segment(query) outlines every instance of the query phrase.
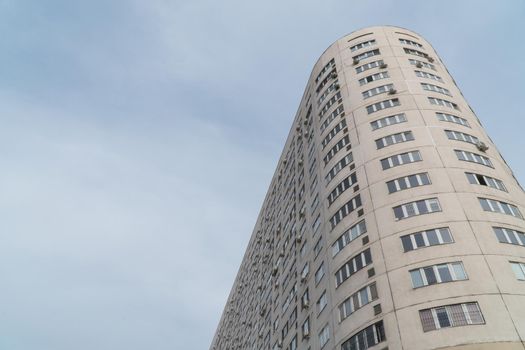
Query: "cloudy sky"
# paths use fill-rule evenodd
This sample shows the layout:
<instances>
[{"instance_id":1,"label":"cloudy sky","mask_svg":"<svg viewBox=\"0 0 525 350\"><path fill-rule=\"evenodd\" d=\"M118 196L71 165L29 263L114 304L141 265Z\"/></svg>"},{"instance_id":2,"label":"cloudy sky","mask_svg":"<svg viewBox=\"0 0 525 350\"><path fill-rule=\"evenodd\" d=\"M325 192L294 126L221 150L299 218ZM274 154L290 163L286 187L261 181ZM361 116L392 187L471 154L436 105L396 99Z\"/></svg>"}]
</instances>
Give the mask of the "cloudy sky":
<instances>
[{"instance_id":1,"label":"cloudy sky","mask_svg":"<svg viewBox=\"0 0 525 350\"><path fill-rule=\"evenodd\" d=\"M525 3L521 0L364 1L346 0L309 1L179 0L0 0L0 348L10 350L207 349L210 343L311 68L324 49L341 36L365 26L383 24L399 25L420 33L433 44L521 182L525 184L525 113L523 108L525 72Z\"/></svg>"}]
</instances>

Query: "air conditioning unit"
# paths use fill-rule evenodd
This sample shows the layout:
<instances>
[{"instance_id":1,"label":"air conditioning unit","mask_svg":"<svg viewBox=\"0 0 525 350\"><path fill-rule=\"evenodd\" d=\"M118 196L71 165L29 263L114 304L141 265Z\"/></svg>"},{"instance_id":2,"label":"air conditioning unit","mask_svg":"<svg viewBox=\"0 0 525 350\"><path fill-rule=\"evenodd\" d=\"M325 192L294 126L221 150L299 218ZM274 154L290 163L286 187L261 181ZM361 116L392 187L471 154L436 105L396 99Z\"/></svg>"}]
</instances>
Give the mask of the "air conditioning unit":
<instances>
[{"instance_id":1,"label":"air conditioning unit","mask_svg":"<svg viewBox=\"0 0 525 350\"><path fill-rule=\"evenodd\" d=\"M353 65L356 65L360 63L358 62L360 62L358 58L354 58L353 61Z\"/></svg>"},{"instance_id":2,"label":"air conditioning unit","mask_svg":"<svg viewBox=\"0 0 525 350\"><path fill-rule=\"evenodd\" d=\"M282 249L279 254L280 257L284 257L285 253L284 249Z\"/></svg>"},{"instance_id":3,"label":"air conditioning unit","mask_svg":"<svg viewBox=\"0 0 525 350\"><path fill-rule=\"evenodd\" d=\"M303 336L304 338L308 338L310 337L310 333L309 330L307 330L303 332Z\"/></svg>"},{"instance_id":4,"label":"air conditioning unit","mask_svg":"<svg viewBox=\"0 0 525 350\"><path fill-rule=\"evenodd\" d=\"M308 137L309 136L309 132L307 130L304 134L305 137Z\"/></svg>"},{"instance_id":5,"label":"air conditioning unit","mask_svg":"<svg viewBox=\"0 0 525 350\"><path fill-rule=\"evenodd\" d=\"M337 78L337 74L334 70L330 75L331 78L333 79Z\"/></svg>"},{"instance_id":6,"label":"air conditioning unit","mask_svg":"<svg viewBox=\"0 0 525 350\"><path fill-rule=\"evenodd\" d=\"M389 66L385 63L383 63L378 67L382 69L383 69L388 67Z\"/></svg>"},{"instance_id":7,"label":"air conditioning unit","mask_svg":"<svg viewBox=\"0 0 525 350\"><path fill-rule=\"evenodd\" d=\"M307 279L307 276L302 276L300 280L302 282L300 283L305 283Z\"/></svg>"},{"instance_id":8,"label":"air conditioning unit","mask_svg":"<svg viewBox=\"0 0 525 350\"><path fill-rule=\"evenodd\" d=\"M489 148L484 142L480 141L478 141L476 145L478 149L479 150L483 152L486 152Z\"/></svg>"},{"instance_id":9,"label":"air conditioning unit","mask_svg":"<svg viewBox=\"0 0 525 350\"><path fill-rule=\"evenodd\" d=\"M278 271L278 267L276 266L274 266L272 270L272 276L275 276L276 275Z\"/></svg>"},{"instance_id":10,"label":"air conditioning unit","mask_svg":"<svg viewBox=\"0 0 525 350\"><path fill-rule=\"evenodd\" d=\"M305 308L309 308L310 305L308 301L305 302L304 300L302 303L302 307Z\"/></svg>"},{"instance_id":11,"label":"air conditioning unit","mask_svg":"<svg viewBox=\"0 0 525 350\"><path fill-rule=\"evenodd\" d=\"M309 123L308 119L306 119L303 121L304 125L308 125L308 121Z\"/></svg>"},{"instance_id":12,"label":"air conditioning unit","mask_svg":"<svg viewBox=\"0 0 525 350\"><path fill-rule=\"evenodd\" d=\"M337 90L340 88L339 84L334 84L334 89Z\"/></svg>"},{"instance_id":13,"label":"air conditioning unit","mask_svg":"<svg viewBox=\"0 0 525 350\"><path fill-rule=\"evenodd\" d=\"M297 235L296 238L296 242L299 243L302 241L302 236L301 235Z\"/></svg>"},{"instance_id":14,"label":"air conditioning unit","mask_svg":"<svg viewBox=\"0 0 525 350\"><path fill-rule=\"evenodd\" d=\"M417 68L422 68L423 66L421 62L417 62L416 65Z\"/></svg>"},{"instance_id":15,"label":"air conditioning unit","mask_svg":"<svg viewBox=\"0 0 525 350\"><path fill-rule=\"evenodd\" d=\"M428 58L427 56L428 61L430 62L434 62L434 58L433 58L429 56Z\"/></svg>"},{"instance_id":16,"label":"air conditioning unit","mask_svg":"<svg viewBox=\"0 0 525 350\"><path fill-rule=\"evenodd\" d=\"M305 210L303 207L299 212L299 214L301 217L305 216Z\"/></svg>"},{"instance_id":17,"label":"air conditioning unit","mask_svg":"<svg viewBox=\"0 0 525 350\"><path fill-rule=\"evenodd\" d=\"M391 88L388 90L388 94L391 95L393 95L397 93L397 90L393 88Z\"/></svg>"},{"instance_id":18,"label":"air conditioning unit","mask_svg":"<svg viewBox=\"0 0 525 350\"><path fill-rule=\"evenodd\" d=\"M303 161L301 158L298 162L298 165L301 166L303 165Z\"/></svg>"},{"instance_id":19,"label":"air conditioning unit","mask_svg":"<svg viewBox=\"0 0 525 350\"><path fill-rule=\"evenodd\" d=\"M275 288L277 289L279 286L279 282L275 282L274 287Z\"/></svg>"},{"instance_id":20,"label":"air conditioning unit","mask_svg":"<svg viewBox=\"0 0 525 350\"><path fill-rule=\"evenodd\" d=\"M283 158L283 163L286 164L288 160L285 158L284 160Z\"/></svg>"},{"instance_id":21,"label":"air conditioning unit","mask_svg":"<svg viewBox=\"0 0 525 350\"><path fill-rule=\"evenodd\" d=\"M282 344L282 340L278 340L277 345L279 348L282 348L283 342Z\"/></svg>"}]
</instances>

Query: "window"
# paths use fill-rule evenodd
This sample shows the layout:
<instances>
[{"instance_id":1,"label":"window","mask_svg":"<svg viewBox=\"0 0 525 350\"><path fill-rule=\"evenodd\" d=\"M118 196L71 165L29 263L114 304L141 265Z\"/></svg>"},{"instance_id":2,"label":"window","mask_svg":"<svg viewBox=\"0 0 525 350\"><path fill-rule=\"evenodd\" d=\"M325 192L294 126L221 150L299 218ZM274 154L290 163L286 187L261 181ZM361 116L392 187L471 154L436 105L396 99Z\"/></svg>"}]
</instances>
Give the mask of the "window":
<instances>
[{"instance_id":1,"label":"window","mask_svg":"<svg viewBox=\"0 0 525 350\"><path fill-rule=\"evenodd\" d=\"M317 103L318 106L333 92L339 89L339 84L338 80L335 80L323 93L321 96L319 96Z\"/></svg>"},{"instance_id":2,"label":"window","mask_svg":"<svg viewBox=\"0 0 525 350\"><path fill-rule=\"evenodd\" d=\"M348 150L350 146L351 148L349 137L348 135L345 135L342 139L337 142L327 153L323 159L324 163L325 167L327 163L342 149L343 149L346 145Z\"/></svg>"},{"instance_id":3,"label":"window","mask_svg":"<svg viewBox=\"0 0 525 350\"><path fill-rule=\"evenodd\" d=\"M359 309L377 299L378 295L375 282L359 290L346 299L339 307L340 322L341 322L352 314Z\"/></svg>"},{"instance_id":4,"label":"window","mask_svg":"<svg viewBox=\"0 0 525 350\"><path fill-rule=\"evenodd\" d=\"M303 295L302 294L301 301L302 309L305 308L309 307L309 292L307 288L306 290Z\"/></svg>"},{"instance_id":5,"label":"window","mask_svg":"<svg viewBox=\"0 0 525 350\"><path fill-rule=\"evenodd\" d=\"M317 304L317 310L318 314L322 312L327 305L328 301L327 302L327 297L326 290L325 290L320 297L316 304Z\"/></svg>"},{"instance_id":6,"label":"window","mask_svg":"<svg viewBox=\"0 0 525 350\"><path fill-rule=\"evenodd\" d=\"M338 287L351 276L366 266L372 263L372 258L370 248L369 248L353 257L343 265L340 269L336 271L335 275L336 279L336 288Z\"/></svg>"},{"instance_id":7,"label":"window","mask_svg":"<svg viewBox=\"0 0 525 350\"><path fill-rule=\"evenodd\" d=\"M367 58L375 56L380 54L380 53L379 49L374 49L360 54L352 57L354 61L359 61Z\"/></svg>"},{"instance_id":8,"label":"window","mask_svg":"<svg viewBox=\"0 0 525 350\"><path fill-rule=\"evenodd\" d=\"M463 118L454 115L438 112L436 112L436 116L440 121L444 121L459 124L470 128L470 126L467 120Z\"/></svg>"},{"instance_id":9,"label":"window","mask_svg":"<svg viewBox=\"0 0 525 350\"><path fill-rule=\"evenodd\" d=\"M288 348L290 350L297 350L297 336L293 336L295 337L292 339Z\"/></svg>"},{"instance_id":10,"label":"window","mask_svg":"<svg viewBox=\"0 0 525 350\"><path fill-rule=\"evenodd\" d=\"M400 43L402 44L414 46L419 48L423 48L423 46L422 45L418 43L407 39L401 38L399 38Z\"/></svg>"},{"instance_id":11,"label":"window","mask_svg":"<svg viewBox=\"0 0 525 350\"><path fill-rule=\"evenodd\" d=\"M321 143L323 149L337 134L347 126L346 121L344 118L343 120L334 127L325 137Z\"/></svg>"},{"instance_id":12,"label":"window","mask_svg":"<svg viewBox=\"0 0 525 350\"><path fill-rule=\"evenodd\" d=\"M453 281L466 280L467 278L462 262L453 262L449 263L439 264L420 268L410 271L413 287L417 288L425 286Z\"/></svg>"},{"instance_id":13,"label":"window","mask_svg":"<svg viewBox=\"0 0 525 350\"><path fill-rule=\"evenodd\" d=\"M365 220L361 220L361 221L351 227L341 234L337 241L333 243L332 248L332 255L334 256L338 253L352 241L363 234L367 232L366 223L365 225Z\"/></svg>"},{"instance_id":14,"label":"window","mask_svg":"<svg viewBox=\"0 0 525 350\"><path fill-rule=\"evenodd\" d=\"M354 210L362 205L360 195L357 195L350 200L346 203L330 218L331 227L332 231L336 226L342 220L348 215L354 211Z\"/></svg>"},{"instance_id":15,"label":"window","mask_svg":"<svg viewBox=\"0 0 525 350\"><path fill-rule=\"evenodd\" d=\"M421 83L423 90L435 92L443 94L450 96L452 96L449 90L445 88L436 85L425 83Z\"/></svg>"},{"instance_id":16,"label":"window","mask_svg":"<svg viewBox=\"0 0 525 350\"><path fill-rule=\"evenodd\" d=\"M427 58L429 57L428 54L425 53L421 51L409 48L404 48L404 52L407 54L414 55L421 57Z\"/></svg>"},{"instance_id":17,"label":"window","mask_svg":"<svg viewBox=\"0 0 525 350\"><path fill-rule=\"evenodd\" d=\"M484 211L493 212L509 215L522 219L524 218L521 213L517 207L511 204L500 201L490 199L486 198L478 198L481 205Z\"/></svg>"},{"instance_id":18,"label":"window","mask_svg":"<svg viewBox=\"0 0 525 350\"><path fill-rule=\"evenodd\" d=\"M391 125L402 123L407 121L406 117L404 113L400 113L395 115L384 117L380 119L373 121L370 123L373 131L374 130L375 130Z\"/></svg>"},{"instance_id":19,"label":"window","mask_svg":"<svg viewBox=\"0 0 525 350\"><path fill-rule=\"evenodd\" d=\"M514 262L510 262L512 269L514 272L518 280L525 280L525 265L524 263Z\"/></svg>"},{"instance_id":20,"label":"window","mask_svg":"<svg viewBox=\"0 0 525 350\"><path fill-rule=\"evenodd\" d=\"M328 126L336 117L340 115L344 115L344 109L342 105L339 105L333 112L329 114L323 123L322 123L320 127L320 131L323 132Z\"/></svg>"},{"instance_id":21,"label":"window","mask_svg":"<svg viewBox=\"0 0 525 350\"><path fill-rule=\"evenodd\" d=\"M394 89L394 85L392 84L388 84L380 86L364 91L362 94L363 98L366 99L379 94L387 92Z\"/></svg>"},{"instance_id":22,"label":"window","mask_svg":"<svg viewBox=\"0 0 525 350\"><path fill-rule=\"evenodd\" d=\"M451 234L449 228L445 227L444 228L440 228L417 232L407 235L401 237L401 239L404 251L405 252L431 246L444 244L453 243L453 239Z\"/></svg>"},{"instance_id":23,"label":"window","mask_svg":"<svg viewBox=\"0 0 525 350\"><path fill-rule=\"evenodd\" d=\"M414 71L417 77L425 78L437 81L443 83L443 82L442 78L438 76L427 72L416 70Z\"/></svg>"},{"instance_id":24,"label":"window","mask_svg":"<svg viewBox=\"0 0 525 350\"><path fill-rule=\"evenodd\" d=\"M440 212L441 208L439 202L437 198L431 198L429 199L421 200L407 203L393 208L394 214L396 219L400 220L415 216L436 212Z\"/></svg>"},{"instance_id":25,"label":"window","mask_svg":"<svg viewBox=\"0 0 525 350\"><path fill-rule=\"evenodd\" d=\"M315 83L317 84L323 75L334 67L335 67L335 60L332 58L323 68L320 72L316 78Z\"/></svg>"},{"instance_id":26,"label":"window","mask_svg":"<svg viewBox=\"0 0 525 350\"><path fill-rule=\"evenodd\" d=\"M470 162L480 164L489 167L494 168L494 167L489 158L478 154L466 151L460 150L455 150L456 155L458 159L457 160Z\"/></svg>"},{"instance_id":27,"label":"window","mask_svg":"<svg viewBox=\"0 0 525 350\"><path fill-rule=\"evenodd\" d=\"M496 235L500 243L504 243L518 245L525 246L525 233L511 229L500 227L493 227L494 232Z\"/></svg>"},{"instance_id":28,"label":"window","mask_svg":"<svg viewBox=\"0 0 525 350\"><path fill-rule=\"evenodd\" d=\"M382 66L384 65L384 61L382 60L378 60L376 61L370 62L360 66L356 67L356 73L358 73L358 74L370 69Z\"/></svg>"},{"instance_id":29,"label":"window","mask_svg":"<svg viewBox=\"0 0 525 350\"><path fill-rule=\"evenodd\" d=\"M429 102L433 105L437 105L445 107L453 108L454 109L459 110L459 109L458 105L454 103L447 100L441 99L440 98L428 97Z\"/></svg>"},{"instance_id":30,"label":"window","mask_svg":"<svg viewBox=\"0 0 525 350\"><path fill-rule=\"evenodd\" d=\"M394 134L375 140L376 145L377 149L381 149L388 146L395 144L414 140L414 137L411 131L407 131L403 132Z\"/></svg>"},{"instance_id":31,"label":"window","mask_svg":"<svg viewBox=\"0 0 525 350\"><path fill-rule=\"evenodd\" d=\"M386 340L385 331L384 332L383 320L369 326L353 335L341 345L341 350L365 350L370 348Z\"/></svg>"},{"instance_id":32,"label":"window","mask_svg":"<svg viewBox=\"0 0 525 350\"><path fill-rule=\"evenodd\" d=\"M472 173L466 172L466 175L470 184L474 184L491 187L499 190L507 192L507 191L502 181L498 179L483 175L479 174Z\"/></svg>"},{"instance_id":33,"label":"window","mask_svg":"<svg viewBox=\"0 0 525 350\"><path fill-rule=\"evenodd\" d=\"M322 237L323 239L322 235L318 240L314 247L314 255L316 259L317 257L321 251L323 247L323 246L322 242L323 244Z\"/></svg>"},{"instance_id":34,"label":"window","mask_svg":"<svg viewBox=\"0 0 525 350\"><path fill-rule=\"evenodd\" d=\"M316 233L319 228L321 223L320 214L319 214L312 225L312 229L313 235L314 237Z\"/></svg>"},{"instance_id":35,"label":"window","mask_svg":"<svg viewBox=\"0 0 525 350\"><path fill-rule=\"evenodd\" d=\"M315 274L315 283L316 285L320 282L324 275L325 274L324 263L321 263L320 267L318 269Z\"/></svg>"},{"instance_id":36,"label":"window","mask_svg":"<svg viewBox=\"0 0 525 350\"><path fill-rule=\"evenodd\" d=\"M425 332L436 330L442 328L481 324L485 323L482 313L477 302L467 303L448 305L421 310L419 311L424 333Z\"/></svg>"},{"instance_id":37,"label":"window","mask_svg":"<svg viewBox=\"0 0 525 350\"><path fill-rule=\"evenodd\" d=\"M339 90L333 97L329 99L321 109L319 115L320 120L324 115L330 108L332 106L336 103L341 99L341 93Z\"/></svg>"},{"instance_id":38,"label":"window","mask_svg":"<svg viewBox=\"0 0 525 350\"><path fill-rule=\"evenodd\" d=\"M313 212L317 209L319 202L319 196L317 193L311 205L311 212Z\"/></svg>"},{"instance_id":39,"label":"window","mask_svg":"<svg viewBox=\"0 0 525 350\"><path fill-rule=\"evenodd\" d=\"M434 65L430 63L421 61L419 60L413 59L409 59L409 63L412 65L419 66L431 69L435 71L436 69Z\"/></svg>"},{"instance_id":40,"label":"window","mask_svg":"<svg viewBox=\"0 0 525 350\"><path fill-rule=\"evenodd\" d=\"M380 72L378 73L372 74L359 80L359 83L361 86L371 82L376 81L382 79L389 78L389 76L388 72Z\"/></svg>"},{"instance_id":41,"label":"window","mask_svg":"<svg viewBox=\"0 0 525 350\"><path fill-rule=\"evenodd\" d=\"M399 154L386 158L385 158L380 161L383 169L384 170L401 165L415 162L422 161L421 155L419 151L413 151Z\"/></svg>"},{"instance_id":42,"label":"window","mask_svg":"<svg viewBox=\"0 0 525 350\"><path fill-rule=\"evenodd\" d=\"M331 80L336 79L337 79L337 71L335 67L330 71L330 72L319 84L316 89L316 93L318 94Z\"/></svg>"},{"instance_id":43,"label":"window","mask_svg":"<svg viewBox=\"0 0 525 350\"><path fill-rule=\"evenodd\" d=\"M309 317L307 317L303 323L301 329L302 327L302 334L303 338L305 338L309 337L310 333L310 326Z\"/></svg>"},{"instance_id":44,"label":"window","mask_svg":"<svg viewBox=\"0 0 525 350\"><path fill-rule=\"evenodd\" d=\"M411 188L425 185L429 185L431 183L429 177L427 173L421 173L398 178L387 182L387 186L389 193L392 193Z\"/></svg>"},{"instance_id":45,"label":"window","mask_svg":"<svg viewBox=\"0 0 525 350\"><path fill-rule=\"evenodd\" d=\"M362 42L350 47L351 52L353 52L359 50L359 49L375 45L376 43L375 39L371 39L373 40L370 40Z\"/></svg>"},{"instance_id":46,"label":"window","mask_svg":"<svg viewBox=\"0 0 525 350\"><path fill-rule=\"evenodd\" d=\"M329 333L329 325L326 325L321 331L319 334L319 339L320 347L322 348L328 343L330 334Z\"/></svg>"},{"instance_id":47,"label":"window","mask_svg":"<svg viewBox=\"0 0 525 350\"><path fill-rule=\"evenodd\" d=\"M332 167L328 173L325 178L326 180L326 184L329 184L334 177L345 167L351 163L353 162L353 157L351 152L350 152Z\"/></svg>"},{"instance_id":48,"label":"window","mask_svg":"<svg viewBox=\"0 0 525 350\"><path fill-rule=\"evenodd\" d=\"M309 272L309 264L307 261L303 267L301 274L301 277L302 279L307 277Z\"/></svg>"},{"instance_id":49,"label":"window","mask_svg":"<svg viewBox=\"0 0 525 350\"><path fill-rule=\"evenodd\" d=\"M470 143L475 145L478 144L479 140L477 137L461 132L450 130L445 130L446 136L447 134L448 139L453 140L461 141Z\"/></svg>"},{"instance_id":50,"label":"window","mask_svg":"<svg viewBox=\"0 0 525 350\"><path fill-rule=\"evenodd\" d=\"M328 200L329 206L346 190L351 187L357 183L357 180L356 173L354 172L338 184L331 192L328 197Z\"/></svg>"},{"instance_id":51,"label":"window","mask_svg":"<svg viewBox=\"0 0 525 350\"><path fill-rule=\"evenodd\" d=\"M366 107L368 115L378 111L389 108L390 108L401 105L400 104L398 97L393 99L385 100L368 106Z\"/></svg>"}]
</instances>

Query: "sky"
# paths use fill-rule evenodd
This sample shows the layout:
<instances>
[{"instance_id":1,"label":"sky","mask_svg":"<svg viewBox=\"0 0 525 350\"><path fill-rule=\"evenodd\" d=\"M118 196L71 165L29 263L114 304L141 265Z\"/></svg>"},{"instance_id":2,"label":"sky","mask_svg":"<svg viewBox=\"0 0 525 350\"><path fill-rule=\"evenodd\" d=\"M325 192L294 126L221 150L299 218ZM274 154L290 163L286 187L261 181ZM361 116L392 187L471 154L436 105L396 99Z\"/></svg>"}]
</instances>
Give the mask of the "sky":
<instances>
[{"instance_id":1,"label":"sky","mask_svg":"<svg viewBox=\"0 0 525 350\"><path fill-rule=\"evenodd\" d=\"M432 43L521 183L525 185L524 90L525 72L525 4L524 0L361 1L338 1L154 0L0 0L0 293L0 350L208 349L268 187L312 67L323 51L335 40L355 30L372 25L396 25L416 31Z\"/></svg>"}]
</instances>

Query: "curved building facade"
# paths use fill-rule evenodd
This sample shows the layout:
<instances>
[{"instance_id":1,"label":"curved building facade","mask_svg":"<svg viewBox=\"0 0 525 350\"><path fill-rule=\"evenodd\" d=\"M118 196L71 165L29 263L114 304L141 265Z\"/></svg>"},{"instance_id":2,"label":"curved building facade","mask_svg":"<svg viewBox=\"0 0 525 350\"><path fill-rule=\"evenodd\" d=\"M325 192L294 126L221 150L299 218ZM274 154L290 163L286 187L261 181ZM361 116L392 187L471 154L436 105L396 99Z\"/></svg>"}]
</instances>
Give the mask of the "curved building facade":
<instances>
[{"instance_id":1,"label":"curved building facade","mask_svg":"<svg viewBox=\"0 0 525 350\"><path fill-rule=\"evenodd\" d=\"M525 197L524 192L432 46L418 34L402 28L386 26L362 29L338 40L321 55L312 72L210 349L339 349L343 350L384 349L525 349Z\"/></svg>"}]
</instances>

